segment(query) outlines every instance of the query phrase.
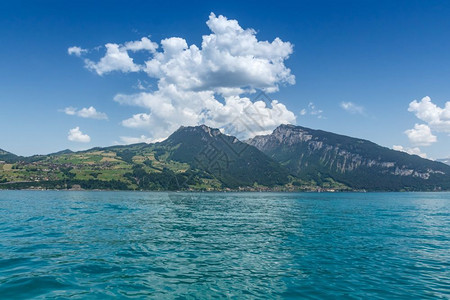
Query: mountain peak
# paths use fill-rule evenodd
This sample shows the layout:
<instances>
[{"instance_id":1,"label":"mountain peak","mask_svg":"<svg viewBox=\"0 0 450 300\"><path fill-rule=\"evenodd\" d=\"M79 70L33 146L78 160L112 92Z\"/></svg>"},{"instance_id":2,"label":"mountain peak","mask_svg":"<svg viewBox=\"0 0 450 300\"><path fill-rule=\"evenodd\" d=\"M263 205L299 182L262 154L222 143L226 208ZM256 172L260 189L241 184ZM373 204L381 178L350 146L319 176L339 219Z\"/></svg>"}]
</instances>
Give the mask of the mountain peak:
<instances>
[{"instance_id":1,"label":"mountain peak","mask_svg":"<svg viewBox=\"0 0 450 300\"><path fill-rule=\"evenodd\" d=\"M291 124L282 124L278 126L275 130L286 130L298 128L300 126L298 126Z\"/></svg>"},{"instance_id":2,"label":"mountain peak","mask_svg":"<svg viewBox=\"0 0 450 300\"><path fill-rule=\"evenodd\" d=\"M203 124L202 125L194 126L181 126L175 133L201 133L201 134L206 133L208 136L213 137L217 136L221 134L222 134L219 129L209 127Z\"/></svg>"},{"instance_id":3,"label":"mountain peak","mask_svg":"<svg viewBox=\"0 0 450 300\"><path fill-rule=\"evenodd\" d=\"M270 147L276 144L283 144L292 145L301 142L305 142L311 140L313 136L312 134L313 130L299 126L294 125L290 124L282 124L275 128L272 134L266 135L257 136L246 141L248 143L255 146L259 149Z\"/></svg>"},{"instance_id":4,"label":"mountain peak","mask_svg":"<svg viewBox=\"0 0 450 300\"><path fill-rule=\"evenodd\" d=\"M278 127L269 135L257 136L247 141L250 145L254 146L267 155L288 168L293 174L302 178L310 178L317 182L323 182L324 178L335 180L357 189L397 190L401 188L407 190L413 190L419 187L432 190L438 187L449 189L450 168L446 165L395 151L375 144L369 141L336 134L330 132L283 124Z\"/></svg>"}]
</instances>

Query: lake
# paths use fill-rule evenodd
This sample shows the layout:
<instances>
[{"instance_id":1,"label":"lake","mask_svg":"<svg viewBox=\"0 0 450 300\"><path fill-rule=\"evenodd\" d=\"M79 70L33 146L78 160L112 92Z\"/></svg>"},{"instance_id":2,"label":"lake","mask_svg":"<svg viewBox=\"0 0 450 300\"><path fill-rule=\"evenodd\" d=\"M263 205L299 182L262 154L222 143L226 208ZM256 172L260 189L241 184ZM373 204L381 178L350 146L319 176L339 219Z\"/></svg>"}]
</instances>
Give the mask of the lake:
<instances>
[{"instance_id":1,"label":"lake","mask_svg":"<svg viewBox=\"0 0 450 300\"><path fill-rule=\"evenodd\" d=\"M373 299L450 298L450 193L182 193L126 192L0 191L0 298L83 298L98 299L127 297L165 299L231 298L278 299L369 298Z\"/></svg>"}]
</instances>

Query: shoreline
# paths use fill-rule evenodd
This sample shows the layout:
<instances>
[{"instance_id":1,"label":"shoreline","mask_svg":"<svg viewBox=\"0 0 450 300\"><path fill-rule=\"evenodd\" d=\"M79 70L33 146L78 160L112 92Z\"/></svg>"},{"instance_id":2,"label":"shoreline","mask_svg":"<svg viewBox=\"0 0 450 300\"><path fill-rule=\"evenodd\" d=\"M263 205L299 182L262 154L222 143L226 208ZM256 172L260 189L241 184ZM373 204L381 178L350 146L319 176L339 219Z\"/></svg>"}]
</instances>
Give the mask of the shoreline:
<instances>
[{"instance_id":1,"label":"shoreline","mask_svg":"<svg viewBox=\"0 0 450 300\"><path fill-rule=\"evenodd\" d=\"M329 194L356 193L354 194L373 193L449 193L450 190L430 191L432 190L412 191L386 191L378 190L380 191L372 190L374 191L366 190L357 190L335 191L325 191L303 190L263 190L259 191L245 190L226 190L228 191L220 190L199 191L193 190L124 190L95 189L33 189L27 188L29 189L0 189L0 192L5 191L33 191L40 192L44 191L61 192L122 192L145 193L184 193L188 194L207 193L249 193L253 194L260 193L281 193L285 194L292 193L307 193L318 194L322 193Z\"/></svg>"}]
</instances>

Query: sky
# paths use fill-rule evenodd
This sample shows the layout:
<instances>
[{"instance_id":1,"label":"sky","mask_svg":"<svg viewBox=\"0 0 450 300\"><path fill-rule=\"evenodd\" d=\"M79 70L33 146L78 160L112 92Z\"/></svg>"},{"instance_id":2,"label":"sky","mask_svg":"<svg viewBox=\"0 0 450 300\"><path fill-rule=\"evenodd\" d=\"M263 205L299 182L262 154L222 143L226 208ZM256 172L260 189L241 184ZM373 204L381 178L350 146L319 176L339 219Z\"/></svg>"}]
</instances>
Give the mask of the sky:
<instances>
[{"instance_id":1,"label":"sky","mask_svg":"<svg viewBox=\"0 0 450 300\"><path fill-rule=\"evenodd\" d=\"M269 133L280 124L289 123L370 140L383 146L433 159L450 157L450 1L368 1L230 1L219 3L208 1L130 1L4 1L0 3L0 148L21 155L46 154L66 149L81 150L99 146L160 141L181 126L206 124L243 139L259 134Z\"/></svg>"}]
</instances>

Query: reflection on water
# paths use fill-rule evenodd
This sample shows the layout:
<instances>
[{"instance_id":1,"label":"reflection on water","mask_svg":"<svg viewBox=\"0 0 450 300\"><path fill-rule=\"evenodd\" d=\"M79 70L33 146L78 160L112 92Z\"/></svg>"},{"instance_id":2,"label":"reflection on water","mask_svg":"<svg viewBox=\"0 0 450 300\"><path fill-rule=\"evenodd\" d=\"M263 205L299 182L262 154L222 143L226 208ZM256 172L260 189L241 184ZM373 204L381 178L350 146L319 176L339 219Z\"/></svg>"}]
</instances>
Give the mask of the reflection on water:
<instances>
[{"instance_id":1,"label":"reflection on water","mask_svg":"<svg viewBox=\"0 0 450 300\"><path fill-rule=\"evenodd\" d=\"M122 192L4 192L0 194L0 296L7 298L25 298L35 296L50 298L72 297L77 298L131 297L174 298L331 298L336 297L371 298L450 297L450 193L300 194L278 193L156 193Z\"/></svg>"}]
</instances>

